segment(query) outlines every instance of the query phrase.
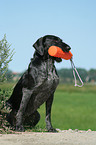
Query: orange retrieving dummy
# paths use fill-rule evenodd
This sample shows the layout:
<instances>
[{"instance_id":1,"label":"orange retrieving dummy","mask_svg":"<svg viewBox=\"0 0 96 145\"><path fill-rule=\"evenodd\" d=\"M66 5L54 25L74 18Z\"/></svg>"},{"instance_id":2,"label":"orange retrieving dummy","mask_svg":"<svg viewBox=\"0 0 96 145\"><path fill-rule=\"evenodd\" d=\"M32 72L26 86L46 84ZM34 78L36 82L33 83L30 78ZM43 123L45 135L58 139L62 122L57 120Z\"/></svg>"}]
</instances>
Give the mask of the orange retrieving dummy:
<instances>
[{"instance_id":1,"label":"orange retrieving dummy","mask_svg":"<svg viewBox=\"0 0 96 145\"><path fill-rule=\"evenodd\" d=\"M73 55L72 54L69 50L69 52L63 52L61 48L56 46L51 46L48 50L49 55L56 57L61 58L68 60L72 58Z\"/></svg>"}]
</instances>

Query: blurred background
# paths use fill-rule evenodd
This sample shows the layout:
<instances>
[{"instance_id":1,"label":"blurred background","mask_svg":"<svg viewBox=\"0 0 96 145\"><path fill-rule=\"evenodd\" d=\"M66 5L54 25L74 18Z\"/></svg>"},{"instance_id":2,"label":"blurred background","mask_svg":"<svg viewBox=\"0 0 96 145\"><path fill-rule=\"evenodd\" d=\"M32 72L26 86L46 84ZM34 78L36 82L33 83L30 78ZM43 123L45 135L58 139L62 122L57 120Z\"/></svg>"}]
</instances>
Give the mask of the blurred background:
<instances>
[{"instance_id":1,"label":"blurred background","mask_svg":"<svg viewBox=\"0 0 96 145\"><path fill-rule=\"evenodd\" d=\"M0 40L2 40L5 34L6 34L6 38L9 44L11 44L10 49L10 53L14 48L14 54L11 61L8 64L8 72L5 71L6 75L6 79L5 83L0 82L0 108L4 105L4 103L10 96L16 83L19 79L24 71L28 68L28 64L30 63L30 59L33 57L34 51L33 45L36 40L41 37L45 35L55 35L59 37L66 43L71 46L71 51L73 54L73 60L81 77L84 82L84 87L80 88L74 86L74 80L72 72L71 65L69 60L64 60L60 63L55 63L60 79L60 84L57 89L55 93L55 97L54 103L52 109L52 120L54 128L67 129L77 129L88 130L90 127L90 130L96 130L96 45L96 0L79 0L81 1L73 0L47 0L49 1L41 0L0 0ZM44 105L39 108L41 116L40 122L37 126L35 131L45 131L45 107ZM0 109L0 122L0 133L1 133L7 130L9 133L8 128L4 127L4 114L5 110ZM5 66L0 64L1 69ZM6 55L9 54L5 52Z\"/></svg>"}]
</instances>

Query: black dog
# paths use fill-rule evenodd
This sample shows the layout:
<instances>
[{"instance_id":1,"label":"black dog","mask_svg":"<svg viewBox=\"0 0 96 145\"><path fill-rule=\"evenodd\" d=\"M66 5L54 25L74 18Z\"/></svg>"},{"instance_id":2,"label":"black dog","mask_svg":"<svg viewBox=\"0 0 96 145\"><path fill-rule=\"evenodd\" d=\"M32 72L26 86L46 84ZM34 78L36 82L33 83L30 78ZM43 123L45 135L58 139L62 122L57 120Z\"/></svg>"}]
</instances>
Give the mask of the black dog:
<instances>
[{"instance_id":1,"label":"black dog","mask_svg":"<svg viewBox=\"0 0 96 145\"><path fill-rule=\"evenodd\" d=\"M55 36L51 35L47 35L37 40L36 42L33 46L35 49L34 57L32 58L27 71L25 72L15 87L11 96L9 100L6 102L8 106L10 106L12 109L11 113L8 116L8 120L12 126L16 126L16 130L20 131L24 131L23 125L27 123L25 122L31 122L32 126L35 126L38 122L40 120L40 116L37 110L45 101L46 103L46 126L47 130L51 132L52 131L53 132L57 131L52 127L51 120L51 108L53 100L54 93L59 82L59 78L56 71L54 64L55 61L60 62L63 60L60 58L53 57L49 56L48 51L49 47L52 46L57 46L61 48L64 52L68 52L71 49L69 45L65 44L61 39Z\"/></svg>"}]
</instances>

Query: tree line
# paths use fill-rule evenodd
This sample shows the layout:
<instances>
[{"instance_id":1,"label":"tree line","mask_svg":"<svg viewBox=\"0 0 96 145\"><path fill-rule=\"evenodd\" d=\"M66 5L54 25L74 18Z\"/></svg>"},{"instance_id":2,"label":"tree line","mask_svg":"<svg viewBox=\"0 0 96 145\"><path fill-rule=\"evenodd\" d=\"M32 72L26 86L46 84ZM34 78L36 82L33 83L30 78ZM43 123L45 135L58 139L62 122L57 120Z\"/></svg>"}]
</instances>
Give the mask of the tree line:
<instances>
[{"instance_id":1,"label":"tree line","mask_svg":"<svg viewBox=\"0 0 96 145\"><path fill-rule=\"evenodd\" d=\"M90 82L95 83L96 81L96 69L91 69L87 71L88 70L81 68L79 68L77 69L79 73L81 78L82 78L83 82ZM58 73L60 78L60 82L63 83L73 83L74 80L73 73L72 69L62 69L58 70ZM76 74L76 76L78 82L78 78Z\"/></svg>"},{"instance_id":2,"label":"tree line","mask_svg":"<svg viewBox=\"0 0 96 145\"><path fill-rule=\"evenodd\" d=\"M88 82L91 83L89 82L95 83L96 81L96 69L91 69L87 71L86 69L78 68L77 69L78 71L81 78L82 78L83 82ZM73 83L74 82L74 78L72 69L62 68L64 69L57 70L58 76L59 74L60 82L61 83ZM23 72L21 73L15 73L10 70L9 69L6 73L6 80L9 82L18 81L21 76L22 76ZM79 81L77 76L76 74L77 81Z\"/></svg>"}]
</instances>

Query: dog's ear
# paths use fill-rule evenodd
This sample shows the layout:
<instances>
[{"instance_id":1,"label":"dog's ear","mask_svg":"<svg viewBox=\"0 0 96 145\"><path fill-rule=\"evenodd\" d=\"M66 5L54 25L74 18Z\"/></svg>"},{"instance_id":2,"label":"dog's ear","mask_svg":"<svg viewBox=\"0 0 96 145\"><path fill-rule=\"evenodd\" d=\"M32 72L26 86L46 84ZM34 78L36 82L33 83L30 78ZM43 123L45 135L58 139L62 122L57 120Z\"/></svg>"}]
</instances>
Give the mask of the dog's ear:
<instances>
[{"instance_id":1,"label":"dog's ear","mask_svg":"<svg viewBox=\"0 0 96 145\"><path fill-rule=\"evenodd\" d=\"M43 37L39 38L33 45L33 46L40 55L43 56L44 54L44 50L43 41Z\"/></svg>"}]
</instances>

